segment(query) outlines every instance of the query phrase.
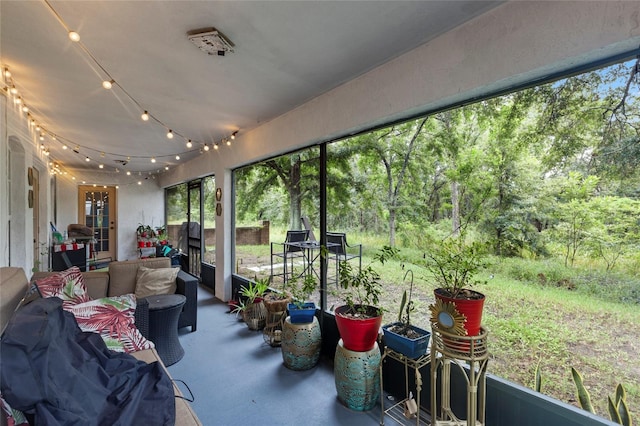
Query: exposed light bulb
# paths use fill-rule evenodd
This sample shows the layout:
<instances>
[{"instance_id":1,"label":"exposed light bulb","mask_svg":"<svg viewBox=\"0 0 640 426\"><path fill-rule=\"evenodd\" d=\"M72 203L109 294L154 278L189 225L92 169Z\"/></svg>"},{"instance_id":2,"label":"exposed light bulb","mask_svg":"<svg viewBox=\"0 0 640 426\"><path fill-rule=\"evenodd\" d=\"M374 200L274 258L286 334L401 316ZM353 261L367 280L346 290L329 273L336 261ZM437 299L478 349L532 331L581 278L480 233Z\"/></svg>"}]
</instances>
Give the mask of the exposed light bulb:
<instances>
[{"instance_id":1,"label":"exposed light bulb","mask_svg":"<svg viewBox=\"0 0 640 426\"><path fill-rule=\"evenodd\" d=\"M218 150L219 149L219 145L220 144L216 143L214 145L214 150Z\"/></svg>"},{"instance_id":2,"label":"exposed light bulb","mask_svg":"<svg viewBox=\"0 0 640 426\"><path fill-rule=\"evenodd\" d=\"M169 166L165 166L165 170L169 170Z\"/></svg>"},{"instance_id":3,"label":"exposed light bulb","mask_svg":"<svg viewBox=\"0 0 640 426\"><path fill-rule=\"evenodd\" d=\"M68 149L67 145L63 145L62 148L63 150L67 150Z\"/></svg>"},{"instance_id":4,"label":"exposed light bulb","mask_svg":"<svg viewBox=\"0 0 640 426\"><path fill-rule=\"evenodd\" d=\"M138 185L142 185L142 181L138 181L137 183Z\"/></svg>"},{"instance_id":5,"label":"exposed light bulb","mask_svg":"<svg viewBox=\"0 0 640 426\"><path fill-rule=\"evenodd\" d=\"M10 92L12 95L16 95L18 92L17 87L16 89L15 85L11 87Z\"/></svg>"},{"instance_id":6,"label":"exposed light bulb","mask_svg":"<svg viewBox=\"0 0 640 426\"><path fill-rule=\"evenodd\" d=\"M22 108L22 111L25 112L25 113L29 111L29 109L25 104Z\"/></svg>"},{"instance_id":7,"label":"exposed light bulb","mask_svg":"<svg viewBox=\"0 0 640 426\"><path fill-rule=\"evenodd\" d=\"M169 129L167 135L166 135L168 139L173 139L174 136L172 131L173 130Z\"/></svg>"},{"instance_id":8,"label":"exposed light bulb","mask_svg":"<svg viewBox=\"0 0 640 426\"><path fill-rule=\"evenodd\" d=\"M126 173L128 177L129 176L131 175L131 171L127 171Z\"/></svg>"},{"instance_id":9,"label":"exposed light bulb","mask_svg":"<svg viewBox=\"0 0 640 426\"><path fill-rule=\"evenodd\" d=\"M192 148L193 145L191 140L188 140L186 144L187 149L188 148Z\"/></svg>"},{"instance_id":10,"label":"exposed light bulb","mask_svg":"<svg viewBox=\"0 0 640 426\"><path fill-rule=\"evenodd\" d=\"M73 175L71 179L73 180L76 180L76 177L74 176Z\"/></svg>"},{"instance_id":11,"label":"exposed light bulb","mask_svg":"<svg viewBox=\"0 0 640 426\"><path fill-rule=\"evenodd\" d=\"M205 151L209 151L210 148L209 147L207 144L204 144L204 149Z\"/></svg>"},{"instance_id":12,"label":"exposed light bulb","mask_svg":"<svg viewBox=\"0 0 640 426\"><path fill-rule=\"evenodd\" d=\"M5 76L5 77L10 78L12 75L8 68L5 68L4 72Z\"/></svg>"},{"instance_id":13,"label":"exposed light bulb","mask_svg":"<svg viewBox=\"0 0 640 426\"><path fill-rule=\"evenodd\" d=\"M43 141L44 140L44 136L42 133L39 137L40 141Z\"/></svg>"},{"instance_id":14,"label":"exposed light bulb","mask_svg":"<svg viewBox=\"0 0 640 426\"><path fill-rule=\"evenodd\" d=\"M45 145L43 144L41 144L40 147L41 150L44 150L45 149Z\"/></svg>"},{"instance_id":15,"label":"exposed light bulb","mask_svg":"<svg viewBox=\"0 0 640 426\"><path fill-rule=\"evenodd\" d=\"M86 162L90 162L90 158L88 157L86 157L85 160Z\"/></svg>"},{"instance_id":16,"label":"exposed light bulb","mask_svg":"<svg viewBox=\"0 0 640 426\"><path fill-rule=\"evenodd\" d=\"M234 140L235 140L236 135L238 131L234 131L231 135L231 139Z\"/></svg>"},{"instance_id":17,"label":"exposed light bulb","mask_svg":"<svg viewBox=\"0 0 640 426\"><path fill-rule=\"evenodd\" d=\"M68 36L70 40L74 42L78 42L80 40L80 36L77 32L73 31L69 31Z\"/></svg>"},{"instance_id":18,"label":"exposed light bulb","mask_svg":"<svg viewBox=\"0 0 640 426\"><path fill-rule=\"evenodd\" d=\"M180 156L178 155L176 155L175 158L176 160L180 160Z\"/></svg>"},{"instance_id":19,"label":"exposed light bulb","mask_svg":"<svg viewBox=\"0 0 640 426\"><path fill-rule=\"evenodd\" d=\"M115 188L118 189L119 189L119 185L116 185Z\"/></svg>"},{"instance_id":20,"label":"exposed light bulb","mask_svg":"<svg viewBox=\"0 0 640 426\"><path fill-rule=\"evenodd\" d=\"M102 169L104 168L104 165L103 164L99 164L99 168Z\"/></svg>"},{"instance_id":21,"label":"exposed light bulb","mask_svg":"<svg viewBox=\"0 0 640 426\"><path fill-rule=\"evenodd\" d=\"M156 161L156 160L153 156L151 159L151 163L155 163Z\"/></svg>"},{"instance_id":22,"label":"exposed light bulb","mask_svg":"<svg viewBox=\"0 0 640 426\"><path fill-rule=\"evenodd\" d=\"M227 139L226 141L226 145L229 146L231 145L231 140Z\"/></svg>"},{"instance_id":23,"label":"exposed light bulb","mask_svg":"<svg viewBox=\"0 0 640 426\"><path fill-rule=\"evenodd\" d=\"M18 97L19 98L17 98L13 101L17 104L21 104L22 103L22 99Z\"/></svg>"},{"instance_id":24,"label":"exposed light bulb","mask_svg":"<svg viewBox=\"0 0 640 426\"><path fill-rule=\"evenodd\" d=\"M36 131L40 131L41 129L39 125L36 125L35 129Z\"/></svg>"},{"instance_id":25,"label":"exposed light bulb","mask_svg":"<svg viewBox=\"0 0 640 426\"><path fill-rule=\"evenodd\" d=\"M102 84L103 88L107 89L111 89L114 82L116 81L112 80L106 80L102 82Z\"/></svg>"},{"instance_id":26,"label":"exposed light bulb","mask_svg":"<svg viewBox=\"0 0 640 426\"><path fill-rule=\"evenodd\" d=\"M141 119L144 121L148 121L149 119L149 115L147 111L145 110L141 116Z\"/></svg>"}]
</instances>

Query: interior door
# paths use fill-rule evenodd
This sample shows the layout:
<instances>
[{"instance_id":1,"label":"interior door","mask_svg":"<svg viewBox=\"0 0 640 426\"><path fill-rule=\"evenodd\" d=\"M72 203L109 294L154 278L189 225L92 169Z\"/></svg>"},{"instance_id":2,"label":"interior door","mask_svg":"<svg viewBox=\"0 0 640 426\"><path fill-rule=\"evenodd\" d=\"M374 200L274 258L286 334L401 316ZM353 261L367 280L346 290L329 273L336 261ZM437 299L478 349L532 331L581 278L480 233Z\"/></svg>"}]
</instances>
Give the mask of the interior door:
<instances>
[{"instance_id":1,"label":"interior door","mask_svg":"<svg viewBox=\"0 0 640 426\"><path fill-rule=\"evenodd\" d=\"M91 186L79 186L79 200L78 217L79 223L91 228L93 232L94 239L91 249L91 257L93 261L108 260L116 260L117 250L117 243L116 239L117 231L117 220L116 191L115 187L106 187L98 188Z\"/></svg>"}]
</instances>

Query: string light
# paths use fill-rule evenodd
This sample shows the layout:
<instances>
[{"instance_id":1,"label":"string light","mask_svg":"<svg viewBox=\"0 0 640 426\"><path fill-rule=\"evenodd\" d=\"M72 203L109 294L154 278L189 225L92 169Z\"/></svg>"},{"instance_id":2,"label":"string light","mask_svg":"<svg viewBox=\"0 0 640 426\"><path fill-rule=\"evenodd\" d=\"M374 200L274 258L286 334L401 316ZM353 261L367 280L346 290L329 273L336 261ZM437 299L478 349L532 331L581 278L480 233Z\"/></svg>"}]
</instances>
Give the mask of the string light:
<instances>
[{"instance_id":1,"label":"string light","mask_svg":"<svg viewBox=\"0 0 640 426\"><path fill-rule=\"evenodd\" d=\"M15 83L12 78L12 74L7 66L1 68L5 78L5 86L4 90L14 95L14 104L22 105L21 110L26 114L29 126L33 126L39 134L39 139L44 142L44 134L49 135L53 141L57 141L55 135L37 123L36 119L31 116L30 109L23 98L17 95L19 92ZM96 59L82 43L78 43L80 47L107 77L102 83L104 89L111 89L113 85L117 84L110 74ZM141 114L141 120L148 121L151 117L159 124L168 129L167 138L173 140L174 131L154 116L150 115L147 110L143 110L143 114ZM75 31L71 31L61 19L57 19L65 28L70 39L75 42L80 42L80 35ZM140 108L140 104L123 88L118 83L118 88L134 103ZM75 145L61 142L61 147L64 152ZM210 145L204 144L204 152L208 151L212 145L217 150L219 145L217 142ZM186 143L186 148L191 149L195 143L189 138ZM85 155L85 162L90 162L95 159L89 155ZM51 149L42 147L44 155L49 155ZM79 154L81 146L76 144L73 151ZM228 138L234 139L238 132L236 129ZM57 15L50 3L46 2L47 6ZM93 148L82 146L83 150L87 149L95 152ZM227 145L231 145L229 139L225 138L221 141L226 141ZM175 155L176 161L181 158L179 153ZM156 157L151 158L152 163L156 163ZM100 156L105 158L105 153L101 151ZM104 169L104 164L100 163L99 168ZM114 153L110 153L110 155L121 156L120 154ZM179 136L185 138L181 133L175 132ZM136 158L145 158L142 156L136 156ZM169 170L168 165L164 170ZM131 157L127 157L128 162ZM158 174L162 170L157 170ZM199 150L201 154L203 150ZM67 142L74 142L67 140Z\"/></svg>"},{"instance_id":2,"label":"string light","mask_svg":"<svg viewBox=\"0 0 640 426\"><path fill-rule=\"evenodd\" d=\"M214 146L214 150L218 150L219 148L219 147L218 143L215 143Z\"/></svg>"},{"instance_id":3,"label":"string light","mask_svg":"<svg viewBox=\"0 0 640 426\"><path fill-rule=\"evenodd\" d=\"M229 146L231 145L231 141L230 139L226 139L226 145Z\"/></svg>"}]
</instances>

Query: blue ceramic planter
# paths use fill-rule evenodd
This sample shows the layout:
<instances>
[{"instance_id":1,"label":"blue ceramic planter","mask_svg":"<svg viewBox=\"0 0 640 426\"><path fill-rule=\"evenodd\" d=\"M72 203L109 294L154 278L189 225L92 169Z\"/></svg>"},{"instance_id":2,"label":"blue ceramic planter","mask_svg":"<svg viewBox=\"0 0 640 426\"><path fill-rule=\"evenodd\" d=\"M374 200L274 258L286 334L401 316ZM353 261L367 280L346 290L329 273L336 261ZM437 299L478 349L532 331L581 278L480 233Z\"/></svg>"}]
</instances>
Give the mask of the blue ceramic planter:
<instances>
[{"instance_id":1,"label":"blue ceramic planter","mask_svg":"<svg viewBox=\"0 0 640 426\"><path fill-rule=\"evenodd\" d=\"M384 340L387 347L410 358L415 359L425 355L431 334L430 332L412 325L410 328L420 334L422 335L415 339L410 339L405 336L396 333L390 330L393 326L401 324L402 323L397 322L383 326Z\"/></svg>"},{"instance_id":2,"label":"blue ceramic planter","mask_svg":"<svg viewBox=\"0 0 640 426\"><path fill-rule=\"evenodd\" d=\"M295 304L292 303L288 304L288 309L291 323L296 324L311 323L315 316L316 308L315 303L311 302L304 303L302 308L298 308Z\"/></svg>"}]
</instances>

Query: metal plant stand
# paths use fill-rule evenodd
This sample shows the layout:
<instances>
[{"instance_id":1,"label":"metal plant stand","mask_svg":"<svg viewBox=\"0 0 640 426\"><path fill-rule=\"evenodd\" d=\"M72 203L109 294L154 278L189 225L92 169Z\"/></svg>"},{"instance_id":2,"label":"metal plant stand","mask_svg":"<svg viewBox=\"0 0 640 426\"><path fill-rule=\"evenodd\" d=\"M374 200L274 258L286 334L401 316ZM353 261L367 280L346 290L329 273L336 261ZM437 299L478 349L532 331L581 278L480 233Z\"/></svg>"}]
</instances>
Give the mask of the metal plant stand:
<instances>
[{"instance_id":1,"label":"metal plant stand","mask_svg":"<svg viewBox=\"0 0 640 426\"><path fill-rule=\"evenodd\" d=\"M487 339L487 331L482 327L478 336L461 336L445 332L433 324L432 329L431 360L431 390L432 426L480 426L485 424L486 390L486 372L488 360ZM467 420L457 419L451 408L450 379L452 364L458 366L467 383ZM441 397L440 416L438 417L438 410L436 394L436 384L438 372L438 367L441 367Z\"/></svg>"},{"instance_id":2,"label":"metal plant stand","mask_svg":"<svg viewBox=\"0 0 640 426\"><path fill-rule=\"evenodd\" d=\"M429 363L431 358L429 353L415 359L410 358L387 347L386 347L382 356L382 361L380 365L380 390L381 416L380 425L384 425L384 416L388 415L400 424L408 424L412 423L414 417L416 426L429 424L428 420L423 416L420 407L421 406L422 376L419 370ZM405 398L385 410L384 406L383 375L382 373L383 363L386 358L390 358L396 360L404 365L405 383ZM406 405L410 400L409 379L409 368L414 369L416 386L415 393L415 399L417 410L414 416L407 417L404 410Z\"/></svg>"}]
</instances>

